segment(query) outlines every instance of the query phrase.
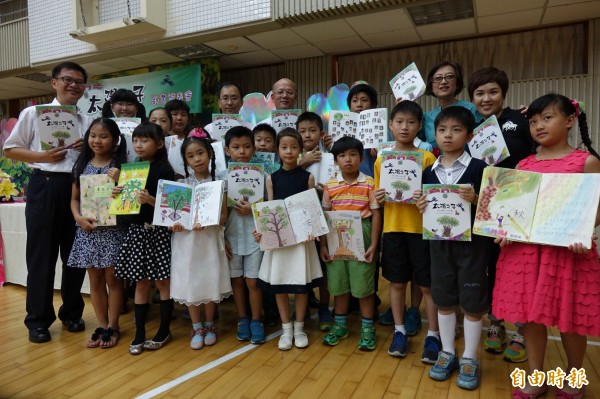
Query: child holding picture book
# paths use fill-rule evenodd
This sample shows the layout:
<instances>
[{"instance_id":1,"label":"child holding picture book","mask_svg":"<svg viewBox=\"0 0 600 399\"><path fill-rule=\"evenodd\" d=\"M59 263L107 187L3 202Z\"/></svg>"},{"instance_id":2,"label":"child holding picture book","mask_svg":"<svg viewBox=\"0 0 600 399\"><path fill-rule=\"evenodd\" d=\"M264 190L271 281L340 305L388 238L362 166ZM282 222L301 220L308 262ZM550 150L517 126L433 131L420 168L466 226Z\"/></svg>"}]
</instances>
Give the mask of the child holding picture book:
<instances>
[{"instance_id":1,"label":"child holding picture book","mask_svg":"<svg viewBox=\"0 0 600 399\"><path fill-rule=\"evenodd\" d=\"M322 261L327 262L328 288L334 296L335 321L328 334L323 337L323 342L333 347L348 336L347 319L351 294L358 299L362 317L360 337L358 349L370 351L375 350L376 344L374 321L375 264L374 258L378 252L378 246L382 223L382 214L374 195L375 185L373 178L366 176L358 170L363 157L363 145L359 140L349 137L343 137L335 142L331 150L340 169L340 175L329 180L325 186L322 202L323 209L329 211L360 211L363 235L365 255L364 261L354 260L334 260L330 257L325 238L320 240L320 253Z\"/></svg>"},{"instance_id":2,"label":"child holding picture book","mask_svg":"<svg viewBox=\"0 0 600 399\"><path fill-rule=\"evenodd\" d=\"M205 345L215 345L217 338L214 319L218 302L232 293L227 256L225 255L224 230L221 225L205 226L194 224L192 230L184 230L182 224L176 223L172 226L171 275L171 296L175 301L187 305L192 323L192 338L190 344L191 349L200 349ZM195 186L203 182L215 181L215 156L210 137L203 129L194 129L184 141L181 148L181 155L183 159L187 177L178 181ZM226 196L223 196L221 208L220 221L223 226L227 219L227 211ZM205 318L204 326L201 321L201 304L204 304ZM188 167L193 170L193 174L188 175Z\"/></svg>"},{"instance_id":3,"label":"child holding picture book","mask_svg":"<svg viewBox=\"0 0 600 399\"><path fill-rule=\"evenodd\" d=\"M312 289L322 276L318 253L314 244L310 240L278 249L265 251L260 268L259 281L261 288L275 293L283 330L278 346L280 350L290 350L293 344L298 348L304 348L308 346L308 338L304 330L304 321L308 300L308 290ZM285 128L277 136L276 146L281 160L281 169L268 176L266 184L268 200L280 200L315 187L314 177L308 172L298 165L298 159L303 147L302 138L298 132L291 128ZM288 294L295 294L295 309L296 319L292 326L290 315ZM262 235L255 231L254 236L259 243Z\"/></svg>"},{"instance_id":4,"label":"child holding picture book","mask_svg":"<svg viewBox=\"0 0 600 399\"><path fill-rule=\"evenodd\" d=\"M136 331L135 336L129 347L129 354L138 355L145 349L159 349L171 340L170 324L172 315L173 303L169 293L171 258L171 232L165 227L152 225L156 193L159 179L174 180L174 172L168 161L162 129L157 124L150 122L142 122L132 133L133 146L138 157L143 161L150 161L150 166L145 188L137 192L136 199L141 205L139 214L119 216L118 223L127 227L127 233L116 263L116 275L121 279L128 279L136 282L134 311ZM155 336L151 340L145 341L146 332L145 325L149 306L148 302L151 279L155 281L160 293L160 326ZM116 186L113 190L113 196L122 191L123 186Z\"/></svg>"},{"instance_id":5,"label":"child holding picture book","mask_svg":"<svg viewBox=\"0 0 600 399\"><path fill-rule=\"evenodd\" d=\"M126 144L115 121L106 117L94 120L85 134L81 152L73 167L73 178L71 208L77 227L74 243L67 263L69 267L87 268L89 274L91 299L98 322L98 326L85 345L89 348L109 348L115 346L120 339L119 324L120 307L122 302L123 288L121 281L116 278L114 267L124 236L122 228L116 225L108 226L98 220L100 215L93 217L82 216L82 196L92 197L93 193L81 191L80 177L92 175L105 175L101 184L110 192L114 186L114 179L118 178L120 165L126 160ZM110 198L104 204L110 205ZM108 213L108 207L104 210Z\"/></svg>"},{"instance_id":6,"label":"child holding picture book","mask_svg":"<svg viewBox=\"0 0 600 399\"><path fill-rule=\"evenodd\" d=\"M581 369L586 351L587 335L600 336L600 287L598 283L600 268L595 242L590 249L580 243L573 243L568 248L564 247L524 243L510 242L504 239L497 239L502 248L497 266L496 281L493 296L494 315L512 322L524 322L523 334L527 343L530 374L535 370L543 371L547 340L547 328L553 326L558 328L567 358L566 373ZM587 118L581 107L581 103L570 100L564 96L552 93L543 96L532 102L527 111L531 136L540 146L537 154L528 156L517 165L517 169L545 173L600 173L600 155L592 148L587 126ZM544 394L548 388L548 384L537 388L527 384L522 388L514 389L512 398L534 398ZM569 130L578 120L581 138L588 151L576 149L568 144ZM556 393L557 398L567 399L583 397L583 387L571 387L566 382ZM595 218L596 227L600 222L598 209L580 210Z\"/></svg>"},{"instance_id":7,"label":"child holding picture book","mask_svg":"<svg viewBox=\"0 0 600 399\"><path fill-rule=\"evenodd\" d=\"M387 162L380 156L375 163L376 198L383 207L385 215L383 229L381 266L383 277L390 281L390 303L393 317L394 331L393 339L388 351L389 356L405 357L408 349L408 336L417 334L421 319L417 301L412 303L410 308L406 312L405 295L408 282L417 285L425 298L429 326L421 358L424 363L435 363L441 346L437 321L437 310L431 298L431 267L428 241L422 239L422 219L416 206L412 203L386 201L386 196L392 195L392 200L398 196L391 194L393 187L382 187L382 175L395 164ZM389 127L395 139L395 144L392 154L397 152L421 154L422 164L417 166L421 170L435 163L435 156L431 153L417 148L414 144L414 140L423 123L423 111L417 103L406 100L397 104L391 111ZM410 181L397 180L391 184L410 191ZM407 194L408 199L412 199L412 194ZM410 163L401 161L405 165ZM385 193L390 189L390 194Z\"/></svg>"},{"instance_id":8,"label":"child holding picture book","mask_svg":"<svg viewBox=\"0 0 600 399\"><path fill-rule=\"evenodd\" d=\"M486 270L490 238L473 235L470 241L433 240L429 242L431 258L431 296L438 309L438 321L442 348L434 365L429 372L430 378L440 381L448 380L455 370L460 369L456 383L460 388L472 390L479 386L479 363L477 359L477 353L481 336L482 316L489 310ZM472 157L463 150L468 141L472 138L475 120L471 112L464 107L445 107L436 118L434 123L437 145L444 152L437 161L423 172L422 184L435 184L450 185L463 184L458 191L460 198L471 203L471 224L474 219L475 207L484 169L488 164ZM457 322L456 310L458 306L464 313L464 350L459 360L455 350L455 329ZM421 195L417 203L420 212L424 213L427 207L435 208L435 204L428 203L426 195Z\"/></svg>"}]
</instances>

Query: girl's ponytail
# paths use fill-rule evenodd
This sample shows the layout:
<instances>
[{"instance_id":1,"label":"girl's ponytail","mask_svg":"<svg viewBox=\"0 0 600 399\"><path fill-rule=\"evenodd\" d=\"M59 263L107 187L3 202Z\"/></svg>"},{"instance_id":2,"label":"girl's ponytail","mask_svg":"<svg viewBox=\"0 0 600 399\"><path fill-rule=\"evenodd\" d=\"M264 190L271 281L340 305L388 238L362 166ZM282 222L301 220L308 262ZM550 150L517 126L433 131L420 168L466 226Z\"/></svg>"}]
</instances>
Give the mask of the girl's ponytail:
<instances>
[{"instance_id":1,"label":"girl's ponytail","mask_svg":"<svg viewBox=\"0 0 600 399\"><path fill-rule=\"evenodd\" d=\"M114 147L115 147L113 154L113 162L114 166L120 169L121 168L121 164L126 163L127 153L127 146L125 138L123 134L120 134L117 142Z\"/></svg>"},{"instance_id":2,"label":"girl's ponytail","mask_svg":"<svg viewBox=\"0 0 600 399\"><path fill-rule=\"evenodd\" d=\"M211 172L212 181L215 181L216 169L216 155L214 149L213 150L211 145L211 155L212 153L211 160Z\"/></svg>"},{"instance_id":3,"label":"girl's ponytail","mask_svg":"<svg viewBox=\"0 0 600 399\"><path fill-rule=\"evenodd\" d=\"M574 100L573 102L576 110L575 114L578 120L580 134L582 142L586 147L589 153L593 155L600 160L600 155L593 149L591 139L589 133L587 121L587 117L581 106L581 103Z\"/></svg>"}]
</instances>

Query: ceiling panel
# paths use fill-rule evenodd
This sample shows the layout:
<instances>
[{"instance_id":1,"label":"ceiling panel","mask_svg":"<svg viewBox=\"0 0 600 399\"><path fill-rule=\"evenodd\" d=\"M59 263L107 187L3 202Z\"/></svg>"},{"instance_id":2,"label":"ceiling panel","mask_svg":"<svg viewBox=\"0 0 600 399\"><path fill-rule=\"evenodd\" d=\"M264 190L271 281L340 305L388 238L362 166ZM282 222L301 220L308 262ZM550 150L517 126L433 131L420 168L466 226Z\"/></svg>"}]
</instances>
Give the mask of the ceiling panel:
<instances>
[{"instance_id":1,"label":"ceiling panel","mask_svg":"<svg viewBox=\"0 0 600 399\"><path fill-rule=\"evenodd\" d=\"M306 44L306 41L290 29L281 29L258 34L247 36L248 39L265 49L271 49L302 44Z\"/></svg>"},{"instance_id":2,"label":"ceiling panel","mask_svg":"<svg viewBox=\"0 0 600 399\"><path fill-rule=\"evenodd\" d=\"M310 44L303 44L305 45L294 46L290 46L282 48L270 50L275 54L284 59L297 59L315 57L325 55L318 48Z\"/></svg>"},{"instance_id":3,"label":"ceiling panel","mask_svg":"<svg viewBox=\"0 0 600 399\"><path fill-rule=\"evenodd\" d=\"M244 37L235 37L233 38L202 43L205 45L224 54L232 54L248 52L253 51L258 51L263 49L253 42Z\"/></svg>"},{"instance_id":4,"label":"ceiling panel","mask_svg":"<svg viewBox=\"0 0 600 399\"><path fill-rule=\"evenodd\" d=\"M245 66L245 64L238 60L236 60L230 56L221 56L219 60L221 69L232 69L241 67Z\"/></svg>"},{"instance_id":5,"label":"ceiling panel","mask_svg":"<svg viewBox=\"0 0 600 399\"><path fill-rule=\"evenodd\" d=\"M409 27L413 27L413 23L403 9L399 9L382 12L367 14L362 16L346 18L346 22L359 34L362 35L397 30Z\"/></svg>"},{"instance_id":6,"label":"ceiling panel","mask_svg":"<svg viewBox=\"0 0 600 399\"><path fill-rule=\"evenodd\" d=\"M341 19L337 20L333 20L326 22L320 22L291 28L297 33L307 40L312 43L355 36L356 33L345 20Z\"/></svg>"},{"instance_id":7,"label":"ceiling panel","mask_svg":"<svg viewBox=\"0 0 600 399\"><path fill-rule=\"evenodd\" d=\"M412 29L407 29L367 34L362 35L363 40L372 48L384 47L388 47L396 45L401 45L420 42L420 38L415 30L411 28Z\"/></svg>"},{"instance_id":8,"label":"ceiling panel","mask_svg":"<svg viewBox=\"0 0 600 399\"><path fill-rule=\"evenodd\" d=\"M118 70L111 66L104 65L99 63L86 63L88 64L83 64L81 65L85 68L89 75L93 76L94 75L99 75L117 72Z\"/></svg>"},{"instance_id":9,"label":"ceiling panel","mask_svg":"<svg viewBox=\"0 0 600 399\"><path fill-rule=\"evenodd\" d=\"M315 43L315 45L325 53L333 54L360 50L369 49L369 45L367 43L357 36L333 40L322 42Z\"/></svg>"},{"instance_id":10,"label":"ceiling panel","mask_svg":"<svg viewBox=\"0 0 600 399\"><path fill-rule=\"evenodd\" d=\"M140 61L132 58L126 57L121 57L113 59L98 62L105 66L114 68L117 71L121 71L145 67L150 65L149 63Z\"/></svg>"},{"instance_id":11,"label":"ceiling panel","mask_svg":"<svg viewBox=\"0 0 600 399\"><path fill-rule=\"evenodd\" d=\"M134 55L130 55L129 58L152 65L157 65L178 62L182 61L183 59L171 54L167 53L163 51L156 51L152 52Z\"/></svg>"},{"instance_id":12,"label":"ceiling panel","mask_svg":"<svg viewBox=\"0 0 600 399\"><path fill-rule=\"evenodd\" d=\"M243 63L246 65L260 65L278 62L283 62L283 59L270 52L266 50L259 51L239 54L229 55L232 59Z\"/></svg>"},{"instance_id":13,"label":"ceiling panel","mask_svg":"<svg viewBox=\"0 0 600 399\"><path fill-rule=\"evenodd\" d=\"M500 1L496 0L476 0L475 3L477 16L481 17L486 16L500 14L511 13L522 10L536 9L543 10L543 7L546 0L529 0L525 1L521 0L504 0Z\"/></svg>"},{"instance_id":14,"label":"ceiling panel","mask_svg":"<svg viewBox=\"0 0 600 399\"><path fill-rule=\"evenodd\" d=\"M478 33L484 33L508 30L527 27L531 26L534 23L539 23L542 17L542 8L532 10L524 11L513 13L477 18Z\"/></svg>"},{"instance_id":15,"label":"ceiling panel","mask_svg":"<svg viewBox=\"0 0 600 399\"><path fill-rule=\"evenodd\" d=\"M551 24L569 21L573 21L591 19L598 17L600 17L600 1L594 1L592 2L588 2L552 7L548 7L544 15L543 24Z\"/></svg>"},{"instance_id":16,"label":"ceiling panel","mask_svg":"<svg viewBox=\"0 0 600 399\"><path fill-rule=\"evenodd\" d=\"M440 40L475 34L476 32L474 19L465 19L448 22L428 25L423 25L416 28L418 33L423 40Z\"/></svg>"}]
</instances>

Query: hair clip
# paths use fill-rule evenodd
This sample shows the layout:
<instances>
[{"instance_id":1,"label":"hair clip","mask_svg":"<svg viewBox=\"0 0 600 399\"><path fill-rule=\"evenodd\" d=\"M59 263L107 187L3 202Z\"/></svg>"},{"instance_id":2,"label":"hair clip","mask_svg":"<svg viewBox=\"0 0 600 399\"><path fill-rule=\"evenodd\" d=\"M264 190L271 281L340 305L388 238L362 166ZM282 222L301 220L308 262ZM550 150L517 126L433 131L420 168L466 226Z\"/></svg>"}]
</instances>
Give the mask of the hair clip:
<instances>
[{"instance_id":1,"label":"hair clip","mask_svg":"<svg viewBox=\"0 0 600 399\"><path fill-rule=\"evenodd\" d=\"M571 102L575 109L575 117L578 118L581 113L585 113L585 103L582 101L575 100L571 100Z\"/></svg>"},{"instance_id":2,"label":"hair clip","mask_svg":"<svg viewBox=\"0 0 600 399\"><path fill-rule=\"evenodd\" d=\"M209 137L208 133L203 129L198 127L199 128L196 128L192 129L188 135L188 137L195 137L201 139L208 139Z\"/></svg>"}]
</instances>

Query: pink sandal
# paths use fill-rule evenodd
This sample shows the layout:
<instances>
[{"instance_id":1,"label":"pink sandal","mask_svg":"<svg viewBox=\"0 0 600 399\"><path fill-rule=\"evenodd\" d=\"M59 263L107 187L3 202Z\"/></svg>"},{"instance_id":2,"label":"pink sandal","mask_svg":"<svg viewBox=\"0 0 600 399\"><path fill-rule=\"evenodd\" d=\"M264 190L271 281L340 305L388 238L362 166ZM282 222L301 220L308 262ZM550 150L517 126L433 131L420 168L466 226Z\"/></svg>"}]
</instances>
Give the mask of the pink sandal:
<instances>
[{"instance_id":1,"label":"pink sandal","mask_svg":"<svg viewBox=\"0 0 600 399\"><path fill-rule=\"evenodd\" d=\"M533 393L526 393L524 392L519 388L514 389L511 394L512 395L512 399L534 399L546 393L548 389L548 386L542 386L537 392Z\"/></svg>"}]
</instances>

